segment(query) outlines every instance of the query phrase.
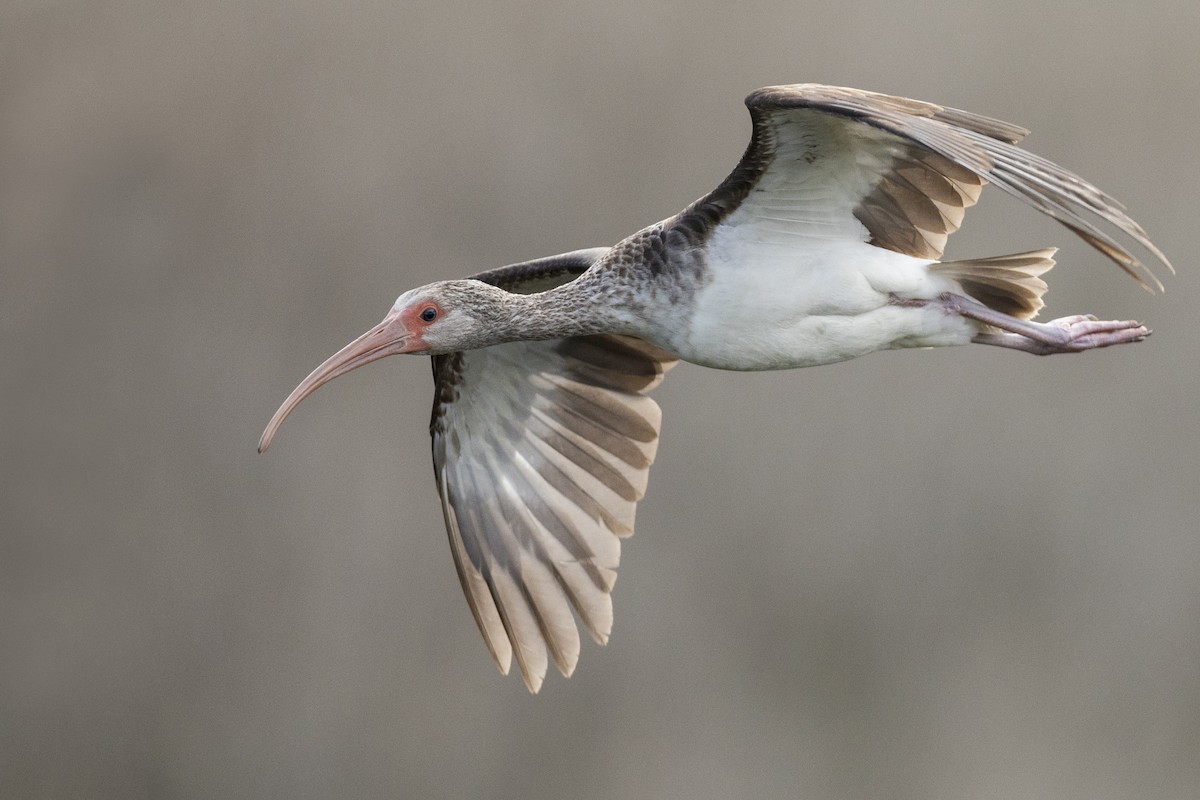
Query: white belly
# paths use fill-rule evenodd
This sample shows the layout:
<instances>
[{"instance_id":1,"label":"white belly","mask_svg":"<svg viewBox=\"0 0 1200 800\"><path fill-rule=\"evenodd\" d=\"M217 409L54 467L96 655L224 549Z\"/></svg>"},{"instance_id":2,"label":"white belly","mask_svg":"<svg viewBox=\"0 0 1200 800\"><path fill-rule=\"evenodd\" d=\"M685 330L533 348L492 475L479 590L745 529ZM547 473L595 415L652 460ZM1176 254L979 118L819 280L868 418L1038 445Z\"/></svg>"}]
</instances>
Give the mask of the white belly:
<instances>
[{"instance_id":1,"label":"white belly","mask_svg":"<svg viewBox=\"0 0 1200 800\"><path fill-rule=\"evenodd\" d=\"M765 260L760 249L754 263L724 257L721 247L708 249L711 280L699 291L688 325L668 334L670 347L686 360L711 367L741 370L783 369L837 362L882 349L967 344L979 329L976 323L936 307L895 305L894 299L932 299L947 291L962 292L956 284L925 269L931 261L917 259L858 242L832 242L813 248L781 248Z\"/></svg>"}]
</instances>

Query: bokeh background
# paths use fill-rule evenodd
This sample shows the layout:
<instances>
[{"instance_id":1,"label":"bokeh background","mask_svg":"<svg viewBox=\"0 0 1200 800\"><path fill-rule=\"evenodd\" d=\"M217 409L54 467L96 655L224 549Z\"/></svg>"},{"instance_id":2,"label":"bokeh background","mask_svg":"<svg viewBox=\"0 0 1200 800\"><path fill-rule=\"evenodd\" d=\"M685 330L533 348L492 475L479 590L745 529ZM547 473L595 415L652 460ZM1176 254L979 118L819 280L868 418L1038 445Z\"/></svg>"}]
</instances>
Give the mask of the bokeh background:
<instances>
[{"instance_id":1,"label":"bokeh background","mask_svg":"<svg viewBox=\"0 0 1200 800\"><path fill-rule=\"evenodd\" d=\"M0 794L5 797L808 798L1194 798L1200 795L1200 499L1195 250L1200 6L1191 0L1121 2L609 2L603 3L41 0L0 5ZM1123 200L1180 267L1164 296L1150 296L1062 228L990 190L950 245L950 258L1062 244L1046 312L1144 318L1157 333L1142 345L1046 360L985 347L877 354L843 365L777 374L727 374L684 365L657 392L666 417L661 451L617 587L615 632L607 648L587 644L574 678L550 677L538 697L492 667L455 579L428 463L429 365L397 358L342 379L305 403L262 458L254 447L268 416L312 366L379 319L404 288L531 257L611 242L672 213L716 184L741 155L750 127L740 99L757 86L802 80L852 85L942 102L1031 126L1030 148L1079 171Z\"/></svg>"}]
</instances>

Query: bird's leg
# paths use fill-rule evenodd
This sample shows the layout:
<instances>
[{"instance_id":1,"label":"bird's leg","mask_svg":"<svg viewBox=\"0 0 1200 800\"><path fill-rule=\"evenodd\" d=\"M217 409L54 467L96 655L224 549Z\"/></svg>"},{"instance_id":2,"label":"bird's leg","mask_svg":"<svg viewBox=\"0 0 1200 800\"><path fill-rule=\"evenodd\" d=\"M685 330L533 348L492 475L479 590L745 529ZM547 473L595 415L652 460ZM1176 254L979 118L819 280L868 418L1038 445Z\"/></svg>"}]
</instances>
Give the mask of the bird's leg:
<instances>
[{"instance_id":1,"label":"bird's leg","mask_svg":"<svg viewBox=\"0 0 1200 800\"><path fill-rule=\"evenodd\" d=\"M1090 315L1073 315L1041 323L1014 317L995 310L972 298L951 293L946 293L937 297L937 302L946 310L983 323L1001 331L977 334L972 340L977 343L1007 347L1041 355L1075 352L1140 341L1150 335L1150 330L1135 320L1100 320Z\"/></svg>"},{"instance_id":2,"label":"bird's leg","mask_svg":"<svg viewBox=\"0 0 1200 800\"><path fill-rule=\"evenodd\" d=\"M1040 355L1076 352L1140 341L1150 335L1151 331L1138 322L1131 320L1110 321L1100 320L1090 315L1073 315L1042 323L1017 318L995 310L972 298L952 293L945 293L930 301L898 300L900 304L920 303L937 305L947 312L956 314L978 321L998 330L980 333L973 337L972 342L1011 348Z\"/></svg>"}]
</instances>

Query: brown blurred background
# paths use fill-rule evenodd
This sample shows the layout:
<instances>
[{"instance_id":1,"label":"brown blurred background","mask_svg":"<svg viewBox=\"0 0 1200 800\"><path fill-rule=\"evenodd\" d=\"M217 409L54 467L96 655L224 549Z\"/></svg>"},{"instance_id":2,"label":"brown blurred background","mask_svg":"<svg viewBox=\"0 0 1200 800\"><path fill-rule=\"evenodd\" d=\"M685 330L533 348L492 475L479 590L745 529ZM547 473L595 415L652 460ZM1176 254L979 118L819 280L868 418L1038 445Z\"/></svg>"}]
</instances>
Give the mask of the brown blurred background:
<instances>
[{"instance_id":1,"label":"brown blurred background","mask_svg":"<svg viewBox=\"0 0 1200 800\"><path fill-rule=\"evenodd\" d=\"M664 2L556 3L368 2L44 2L0 5L0 794L5 797L812 798L1194 798L1200 795L1200 500L1195 249L1200 6L1191 0L1127 3ZM304 404L263 458L254 447L268 416L309 369L378 319L405 288L526 258L615 241L708 191L737 161L750 131L741 97L760 85L804 81L846 84L942 102L1031 126L1030 148L1079 171L1126 202L1181 270L1154 298L1064 230L991 190L950 245L950 258L1062 244L1046 312L1144 318L1157 332L1145 345L1046 360L984 347L878 354L835 367L755 376L680 367L657 393L665 413L663 445L616 590L616 627L609 647L586 646L575 678L550 677L539 697L492 667L456 582L428 464L429 367L423 358L394 359L339 381Z\"/></svg>"}]
</instances>

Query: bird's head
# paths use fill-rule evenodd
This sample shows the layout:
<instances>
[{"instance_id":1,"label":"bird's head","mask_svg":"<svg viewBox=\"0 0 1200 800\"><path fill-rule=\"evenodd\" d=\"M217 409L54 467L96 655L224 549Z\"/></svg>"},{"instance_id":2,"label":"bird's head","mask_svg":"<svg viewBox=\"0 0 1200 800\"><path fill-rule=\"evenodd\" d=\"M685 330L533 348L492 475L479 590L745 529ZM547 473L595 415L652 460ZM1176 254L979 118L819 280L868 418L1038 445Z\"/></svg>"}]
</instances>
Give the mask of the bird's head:
<instances>
[{"instance_id":1,"label":"bird's head","mask_svg":"<svg viewBox=\"0 0 1200 800\"><path fill-rule=\"evenodd\" d=\"M497 331L505 317L504 308L511 295L493 286L474 280L436 282L407 292L400 296L382 321L330 357L298 385L275 413L260 439L259 451L264 452L284 420L299 403L324 384L359 367L390 355L403 354L433 355L480 347L497 342Z\"/></svg>"},{"instance_id":2,"label":"bird's head","mask_svg":"<svg viewBox=\"0 0 1200 800\"><path fill-rule=\"evenodd\" d=\"M404 348L393 352L433 355L477 348L496 343L504 322L509 316L505 311L514 298L507 292L476 280L454 280L437 282L408 291L398 297L393 307L377 328L391 324L397 334L405 337Z\"/></svg>"}]
</instances>

